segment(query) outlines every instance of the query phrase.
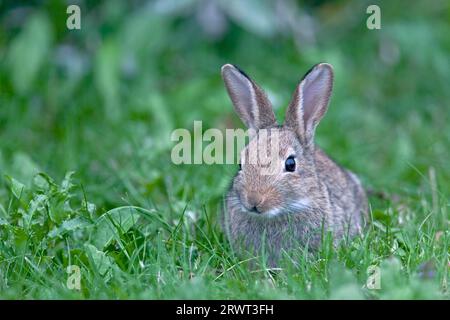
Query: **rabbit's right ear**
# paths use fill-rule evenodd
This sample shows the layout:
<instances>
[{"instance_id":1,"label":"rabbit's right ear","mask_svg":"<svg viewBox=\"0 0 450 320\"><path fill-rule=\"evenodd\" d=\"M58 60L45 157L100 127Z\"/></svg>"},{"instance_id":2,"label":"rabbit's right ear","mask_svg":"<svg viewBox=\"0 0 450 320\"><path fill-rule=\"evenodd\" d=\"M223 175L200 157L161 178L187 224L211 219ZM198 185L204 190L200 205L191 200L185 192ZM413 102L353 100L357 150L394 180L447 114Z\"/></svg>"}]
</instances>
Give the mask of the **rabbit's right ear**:
<instances>
[{"instance_id":1,"label":"rabbit's right ear","mask_svg":"<svg viewBox=\"0 0 450 320\"><path fill-rule=\"evenodd\" d=\"M257 130L271 127L277 125L274 113L270 102L265 94L254 81L249 78L245 73L235 66L226 63L221 69L222 76L229 95L236 111L241 119L248 128Z\"/></svg>"},{"instance_id":2,"label":"rabbit's right ear","mask_svg":"<svg viewBox=\"0 0 450 320\"><path fill-rule=\"evenodd\" d=\"M313 144L315 129L327 110L333 84L333 70L331 65L326 63L321 63L314 66L304 77L295 91L286 113L285 125L295 130L300 139L307 145Z\"/></svg>"}]
</instances>

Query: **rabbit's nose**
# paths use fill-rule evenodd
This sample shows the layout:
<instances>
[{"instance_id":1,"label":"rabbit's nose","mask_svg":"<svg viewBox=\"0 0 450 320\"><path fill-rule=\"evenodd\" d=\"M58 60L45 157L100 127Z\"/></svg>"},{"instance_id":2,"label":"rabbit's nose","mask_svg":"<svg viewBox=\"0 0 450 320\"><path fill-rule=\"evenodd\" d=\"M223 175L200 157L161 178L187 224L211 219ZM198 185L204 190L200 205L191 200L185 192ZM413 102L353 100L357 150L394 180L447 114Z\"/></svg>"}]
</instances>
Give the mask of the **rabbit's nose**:
<instances>
[{"instance_id":1,"label":"rabbit's nose","mask_svg":"<svg viewBox=\"0 0 450 320\"><path fill-rule=\"evenodd\" d=\"M260 204L263 202L263 197L258 193L252 193L248 195L247 199L249 206L250 211L259 212L257 213L261 212L259 209Z\"/></svg>"}]
</instances>

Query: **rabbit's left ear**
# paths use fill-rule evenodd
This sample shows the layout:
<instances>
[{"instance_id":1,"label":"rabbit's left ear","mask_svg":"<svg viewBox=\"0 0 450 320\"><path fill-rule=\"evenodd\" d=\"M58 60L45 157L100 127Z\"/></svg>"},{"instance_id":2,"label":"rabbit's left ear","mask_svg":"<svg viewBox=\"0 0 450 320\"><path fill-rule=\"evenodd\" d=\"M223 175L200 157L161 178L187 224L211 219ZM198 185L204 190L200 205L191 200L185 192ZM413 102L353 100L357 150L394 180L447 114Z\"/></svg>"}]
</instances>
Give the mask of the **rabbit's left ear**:
<instances>
[{"instance_id":1,"label":"rabbit's left ear","mask_svg":"<svg viewBox=\"0 0 450 320\"><path fill-rule=\"evenodd\" d=\"M298 135L302 142L308 145L313 143L315 128L322 118L328 109L328 105L332 90L333 82L333 70L331 65L326 63L321 63L314 66L304 77L298 86L288 107L285 120L285 126L292 128Z\"/></svg>"},{"instance_id":2,"label":"rabbit's left ear","mask_svg":"<svg viewBox=\"0 0 450 320\"><path fill-rule=\"evenodd\" d=\"M264 92L260 88L250 77L237 67L231 64L227 64L222 67L221 71L224 82L235 109L238 115L248 128L257 130L267 128L278 125L270 102Z\"/></svg>"}]
</instances>

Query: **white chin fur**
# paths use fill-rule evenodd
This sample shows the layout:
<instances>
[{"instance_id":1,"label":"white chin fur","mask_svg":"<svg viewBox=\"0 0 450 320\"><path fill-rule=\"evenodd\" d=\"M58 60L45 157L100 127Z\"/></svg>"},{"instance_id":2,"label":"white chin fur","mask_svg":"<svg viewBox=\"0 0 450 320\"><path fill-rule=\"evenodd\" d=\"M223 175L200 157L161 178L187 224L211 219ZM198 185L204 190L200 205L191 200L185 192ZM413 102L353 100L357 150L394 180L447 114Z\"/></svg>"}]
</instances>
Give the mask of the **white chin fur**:
<instances>
[{"instance_id":1,"label":"white chin fur","mask_svg":"<svg viewBox=\"0 0 450 320\"><path fill-rule=\"evenodd\" d=\"M281 209L279 208L274 208L268 211L263 213L263 215L267 216L268 217L274 217L280 214L281 213Z\"/></svg>"},{"instance_id":2,"label":"white chin fur","mask_svg":"<svg viewBox=\"0 0 450 320\"><path fill-rule=\"evenodd\" d=\"M310 201L307 199L301 199L289 204L287 207L287 209L283 207L270 209L269 211L264 212L261 214L256 214L256 215L270 218L278 216L284 213L290 214L294 214L298 212L302 212L310 207Z\"/></svg>"}]
</instances>

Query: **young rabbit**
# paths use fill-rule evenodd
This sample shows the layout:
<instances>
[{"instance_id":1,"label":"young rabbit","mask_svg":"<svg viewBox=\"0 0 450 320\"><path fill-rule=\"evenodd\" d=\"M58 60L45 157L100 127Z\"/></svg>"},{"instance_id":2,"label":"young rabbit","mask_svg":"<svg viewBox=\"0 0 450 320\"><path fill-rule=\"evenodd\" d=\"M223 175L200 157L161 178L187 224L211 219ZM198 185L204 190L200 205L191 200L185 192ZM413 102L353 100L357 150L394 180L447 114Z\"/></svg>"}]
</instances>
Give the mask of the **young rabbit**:
<instances>
[{"instance_id":1,"label":"young rabbit","mask_svg":"<svg viewBox=\"0 0 450 320\"><path fill-rule=\"evenodd\" d=\"M280 257L280 253L299 246L317 249L320 244L324 231L331 231L335 244L345 237L351 237L361 232L366 219L368 210L366 194L357 176L351 172L339 166L314 144L314 134L317 125L327 111L333 83L333 70L330 64L322 63L316 65L306 74L297 87L287 110L284 125L278 125L270 102L258 85L236 66L227 64L222 67L222 77L237 114L250 130L250 141L241 154L241 166L233 181L225 200L224 227L233 247L240 253L249 252L253 254L264 252L270 265L275 266ZM247 161L258 148L266 148L272 170L269 175L262 164ZM276 147L276 153L271 152Z\"/></svg>"}]
</instances>

